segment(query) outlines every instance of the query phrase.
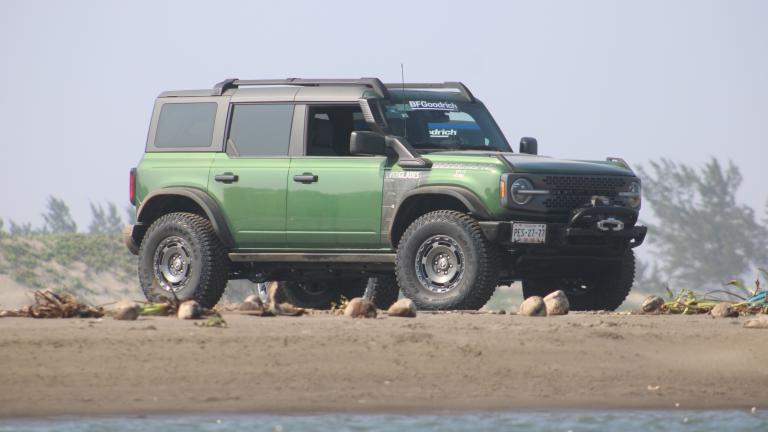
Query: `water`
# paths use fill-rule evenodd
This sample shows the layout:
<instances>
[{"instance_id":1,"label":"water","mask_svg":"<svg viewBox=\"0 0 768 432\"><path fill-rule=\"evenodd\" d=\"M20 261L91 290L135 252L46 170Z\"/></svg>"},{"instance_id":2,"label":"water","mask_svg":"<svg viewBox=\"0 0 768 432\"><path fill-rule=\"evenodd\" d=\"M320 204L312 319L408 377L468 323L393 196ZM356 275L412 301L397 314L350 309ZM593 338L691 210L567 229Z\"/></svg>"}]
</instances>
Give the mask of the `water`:
<instances>
[{"instance_id":1,"label":"water","mask_svg":"<svg viewBox=\"0 0 768 432\"><path fill-rule=\"evenodd\" d=\"M175 432L251 431L278 432L305 431L382 431L386 432L415 431L574 431L687 431L768 431L768 414L759 412L755 414L743 411L568 411L544 412L485 412L481 413L412 415L372 414L263 415L196 415L132 417L86 418L60 418L40 420L0 420L0 432L115 432L152 431Z\"/></svg>"}]
</instances>

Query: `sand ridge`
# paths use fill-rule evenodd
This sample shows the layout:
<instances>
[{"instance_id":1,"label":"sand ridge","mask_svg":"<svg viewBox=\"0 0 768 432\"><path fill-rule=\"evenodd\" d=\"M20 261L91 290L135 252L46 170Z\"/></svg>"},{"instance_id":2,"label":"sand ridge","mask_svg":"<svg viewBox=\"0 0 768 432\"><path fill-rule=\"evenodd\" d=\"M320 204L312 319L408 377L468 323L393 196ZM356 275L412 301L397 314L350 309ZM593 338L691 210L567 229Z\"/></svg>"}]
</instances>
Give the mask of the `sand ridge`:
<instances>
[{"instance_id":1,"label":"sand ridge","mask_svg":"<svg viewBox=\"0 0 768 432\"><path fill-rule=\"evenodd\" d=\"M225 313L229 328L204 328L174 318L150 317L128 322L105 319L52 319L0 318L0 417L191 412L439 411L443 410L583 408L683 408L748 408L768 402L768 343L768 330L743 329L743 319L716 319L706 316L595 315L572 313L561 317L532 318L512 315L470 314L421 314L415 318L352 319L328 315L262 318Z\"/></svg>"}]
</instances>

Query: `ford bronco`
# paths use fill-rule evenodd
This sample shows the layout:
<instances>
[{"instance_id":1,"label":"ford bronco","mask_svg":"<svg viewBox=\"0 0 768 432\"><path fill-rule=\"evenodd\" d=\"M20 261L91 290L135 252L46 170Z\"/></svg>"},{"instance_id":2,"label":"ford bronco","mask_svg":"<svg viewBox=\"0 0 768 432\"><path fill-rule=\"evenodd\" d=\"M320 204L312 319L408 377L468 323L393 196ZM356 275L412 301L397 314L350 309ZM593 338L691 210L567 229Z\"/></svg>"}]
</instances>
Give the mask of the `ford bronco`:
<instances>
[{"instance_id":1,"label":"ford bronco","mask_svg":"<svg viewBox=\"0 0 768 432\"><path fill-rule=\"evenodd\" d=\"M573 310L615 309L622 303L633 285L635 263L632 249L643 242L647 228L637 224L641 200L641 182L623 159L609 158L604 161L561 160L537 155L537 141L524 137L515 153L484 104L459 82L385 84L374 78L354 79L224 80L211 89L163 92L155 102L144 157L130 175L130 200L137 208L136 222L124 231L125 244L137 255L141 287L150 300L172 295L180 299L195 299L207 308L217 304L229 280L281 281L280 295L299 306L323 308L344 297L367 296L380 308L386 308L402 293L422 309L478 309L487 302L498 285L521 281L525 298L564 289Z\"/></svg>"}]
</instances>

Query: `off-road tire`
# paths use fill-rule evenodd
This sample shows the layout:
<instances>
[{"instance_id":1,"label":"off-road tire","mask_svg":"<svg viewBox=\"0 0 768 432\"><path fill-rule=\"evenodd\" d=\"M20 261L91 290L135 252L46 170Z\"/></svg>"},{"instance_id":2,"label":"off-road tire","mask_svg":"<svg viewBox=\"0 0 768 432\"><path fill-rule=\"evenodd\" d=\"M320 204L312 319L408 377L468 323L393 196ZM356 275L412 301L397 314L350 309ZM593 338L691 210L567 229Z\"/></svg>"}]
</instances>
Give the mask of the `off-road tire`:
<instances>
[{"instance_id":1,"label":"off-road tire","mask_svg":"<svg viewBox=\"0 0 768 432\"><path fill-rule=\"evenodd\" d=\"M465 213L449 210L440 210L425 214L417 219L407 228L398 245L396 260L396 273L398 284L404 296L410 298L419 309L432 310L475 310L485 305L495 291L500 269L500 251L486 239L476 221ZM463 258L454 253L455 262L463 266L460 276L452 276L451 283L455 285L446 292L436 292L434 286L430 289L429 280L424 278L424 271L417 262L417 257L425 247L437 248L432 246L442 241L459 250Z\"/></svg>"},{"instance_id":2,"label":"off-road tire","mask_svg":"<svg viewBox=\"0 0 768 432\"><path fill-rule=\"evenodd\" d=\"M632 287L635 274L635 258L632 250L627 250L621 260L614 264L596 263L588 269L588 273L582 276L573 277L534 278L523 281L523 294L525 298L532 296L543 296L560 289L564 290L568 298L571 310L615 310L624 302ZM585 286L587 290L575 289L580 286Z\"/></svg>"},{"instance_id":3,"label":"off-road tire","mask_svg":"<svg viewBox=\"0 0 768 432\"><path fill-rule=\"evenodd\" d=\"M274 299L276 303L289 303L295 306L303 308L324 310L329 309L335 304L338 305L341 301L341 293L334 283L330 281L310 282L280 281Z\"/></svg>"},{"instance_id":4,"label":"off-road tire","mask_svg":"<svg viewBox=\"0 0 768 432\"><path fill-rule=\"evenodd\" d=\"M399 294L399 288L396 277L393 273L392 275L384 275L373 277L367 279L363 296L374 304L376 308L386 310L394 303L398 300Z\"/></svg>"},{"instance_id":5,"label":"off-road tire","mask_svg":"<svg viewBox=\"0 0 768 432\"><path fill-rule=\"evenodd\" d=\"M397 300L399 292L394 275L390 276L380 276L368 278L341 278L332 280L315 282L305 282L280 281L275 298L278 303L286 302L302 308L319 309L328 309L341 303L343 297L347 299L358 297L363 297L369 300L379 309L387 309Z\"/></svg>"},{"instance_id":6,"label":"off-road tire","mask_svg":"<svg viewBox=\"0 0 768 432\"><path fill-rule=\"evenodd\" d=\"M157 219L145 233L139 251L138 270L141 287L147 299L154 302L164 297L172 299L174 294L162 288L157 275L159 271L156 262L160 252L159 247L171 239L180 239L179 243L184 245L188 254L189 266L185 284L174 295L180 300L196 300L202 307L211 308L219 301L225 289L228 279L229 262L224 249L209 220L196 214L180 212L163 215Z\"/></svg>"}]
</instances>

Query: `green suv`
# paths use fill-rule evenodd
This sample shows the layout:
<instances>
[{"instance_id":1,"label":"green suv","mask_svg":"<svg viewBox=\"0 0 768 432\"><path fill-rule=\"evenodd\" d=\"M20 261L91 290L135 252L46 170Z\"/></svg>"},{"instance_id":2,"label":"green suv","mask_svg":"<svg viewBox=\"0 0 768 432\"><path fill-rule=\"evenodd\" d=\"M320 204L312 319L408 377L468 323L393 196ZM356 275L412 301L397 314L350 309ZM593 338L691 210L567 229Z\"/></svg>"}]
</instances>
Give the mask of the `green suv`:
<instances>
[{"instance_id":1,"label":"green suv","mask_svg":"<svg viewBox=\"0 0 768 432\"><path fill-rule=\"evenodd\" d=\"M387 308L402 293L422 309L478 309L486 303L498 285L521 280L525 297L564 289L574 310L618 308L632 287L635 263L632 249L643 242L647 228L636 224L641 203L641 183L624 160L576 161L537 156L537 140L524 137L516 154L486 108L462 83L386 84L375 78L354 79L224 80L212 89L164 92L155 101L145 154L130 176L131 202L137 207L136 224L125 228L124 241L137 256L141 288L151 301L163 296L197 300L207 308L219 302L228 280L281 281L279 294L296 305L323 308L344 297L367 296L380 308Z\"/></svg>"}]
</instances>

